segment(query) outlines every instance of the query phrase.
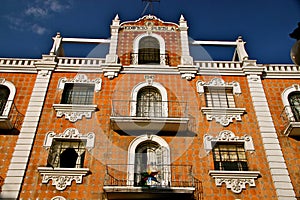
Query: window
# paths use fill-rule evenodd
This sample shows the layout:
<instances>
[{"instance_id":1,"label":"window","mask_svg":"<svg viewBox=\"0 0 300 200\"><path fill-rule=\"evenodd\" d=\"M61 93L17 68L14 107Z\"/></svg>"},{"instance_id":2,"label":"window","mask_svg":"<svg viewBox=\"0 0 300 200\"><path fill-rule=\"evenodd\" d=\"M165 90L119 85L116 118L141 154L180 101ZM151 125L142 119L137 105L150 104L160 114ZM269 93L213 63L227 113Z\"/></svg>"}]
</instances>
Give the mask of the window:
<instances>
[{"instance_id":1,"label":"window","mask_svg":"<svg viewBox=\"0 0 300 200\"><path fill-rule=\"evenodd\" d=\"M164 178L163 177L163 171L164 165L163 158L163 154L164 148L159 145L156 143L151 141L147 141L142 143L137 146L135 153L135 185L142 186L140 185L144 185L148 184L146 182L149 175L153 174L151 185L155 185L160 183Z\"/></svg>"},{"instance_id":2,"label":"window","mask_svg":"<svg viewBox=\"0 0 300 200\"><path fill-rule=\"evenodd\" d=\"M233 108L235 107L234 98L232 91L232 89L218 88L213 88L207 87L205 88L206 106L209 107L216 107L229 108Z\"/></svg>"},{"instance_id":3,"label":"window","mask_svg":"<svg viewBox=\"0 0 300 200\"><path fill-rule=\"evenodd\" d=\"M298 122L300 121L300 91L296 91L291 93L288 95L288 100L291 107L291 108L295 121Z\"/></svg>"},{"instance_id":4,"label":"window","mask_svg":"<svg viewBox=\"0 0 300 200\"><path fill-rule=\"evenodd\" d=\"M9 88L5 87L7 86L1 85L0 86L0 115L2 115L7 103L10 92Z\"/></svg>"},{"instance_id":5,"label":"window","mask_svg":"<svg viewBox=\"0 0 300 200\"><path fill-rule=\"evenodd\" d=\"M234 118L237 121L242 121L241 117L245 112L246 108L236 108L235 101L235 96L241 94L241 89L239 83L235 81L228 83L223 80L219 78L214 78L209 82L197 81L196 85L197 91L200 95L204 94L205 102L207 107L201 107L201 111L205 114L208 121L215 119L217 123L219 123L223 126L227 126L232 123Z\"/></svg>"},{"instance_id":6,"label":"window","mask_svg":"<svg viewBox=\"0 0 300 200\"><path fill-rule=\"evenodd\" d=\"M159 64L160 62L160 47L159 42L156 38L149 36L142 38L139 43L138 62L140 64Z\"/></svg>"},{"instance_id":7,"label":"window","mask_svg":"<svg viewBox=\"0 0 300 200\"><path fill-rule=\"evenodd\" d=\"M214 170L209 170L209 175L215 179L216 186L221 187L224 182L226 184L226 188L237 194L241 193L243 189L246 189L246 185L249 185L251 187L255 187L255 181L260 175L260 171L249 171L248 166L246 155L246 151L254 152L254 146L253 141L251 136L245 135L241 137L236 136L233 132L226 130L220 132L218 136L216 137L206 134L204 137L204 148L208 154L211 150L214 162Z\"/></svg>"},{"instance_id":8,"label":"window","mask_svg":"<svg viewBox=\"0 0 300 200\"><path fill-rule=\"evenodd\" d=\"M91 118L93 112L97 111L97 105L93 103L94 96L94 92L99 92L101 89L102 80L99 78L93 80L89 80L85 74L78 74L72 79L62 78L59 80L58 89L59 91L63 91L61 99L59 104L53 104L53 108L56 110L57 114L56 116L59 117L65 116L65 118L71 122L75 122L82 119L83 115L87 118Z\"/></svg>"},{"instance_id":9,"label":"window","mask_svg":"<svg viewBox=\"0 0 300 200\"><path fill-rule=\"evenodd\" d=\"M171 174L170 167L170 151L168 143L160 137L155 135L143 135L134 139L131 143L128 150L128 184L133 186L152 185L168 186L170 183L170 178ZM154 179L147 183L150 174Z\"/></svg>"},{"instance_id":10,"label":"window","mask_svg":"<svg viewBox=\"0 0 300 200\"><path fill-rule=\"evenodd\" d=\"M72 141L68 140L64 141L65 140L54 139L49 153L47 164L48 167L53 167L58 168L56 167L63 168L81 168L83 167L85 152L85 142L83 141Z\"/></svg>"},{"instance_id":11,"label":"window","mask_svg":"<svg viewBox=\"0 0 300 200\"><path fill-rule=\"evenodd\" d=\"M162 97L157 88L151 87L144 87L138 92L137 97L137 116L144 117L161 117L162 115Z\"/></svg>"},{"instance_id":12,"label":"window","mask_svg":"<svg viewBox=\"0 0 300 200\"><path fill-rule=\"evenodd\" d=\"M159 83L154 81L155 76L151 75L145 75L145 82L142 82L138 84L132 89L131 96L130 115L132 116L145 117L168 117L168 98L167 91L164 87L164 86Z\"/></svg>"},{"instance_id":13,"label":"window","mask_svg":"<svg viewBox=\"0 0 300 200\"><path fill-rule=\"evenodd\" d=\"M93 100L94 92L94 85L90 84L80 84L66 83L65 86L62 96L61 104L78 104L85 105L92 104Z\"/></svg>"},{"instance_id":14,"label":"window","mask_svg":"<svg viewBox=\"0 0 300 200\"><path fill-rule=\"evenodd\" d=\"M64 190L67 186L71 186L73 183L78 184L82 183L83 176L89 175L89 168L84 168L84 158L87 151L91 151L94 147L95 139L95 134L91 132L84 135L80 133L77 129L73 128L67 128L63 133L57 134L51 131L47 133L44 142L43 147L49 151L46 167L38 167L38 170L42 177L42 183L47 184L51 180L52 185L56 187L57 190Z\"/></svg>"},{"instance_id":15,"label":"window","mask_svg":"<svg viewBox=\"0 0 300 200\"><path fill-rule=\"evenodd\" d=\"M227 144L217 143L213 149L213 153L214 163L215 170L220 170L239 171L247 171L248 169L247 163L246 156L243 144Z\"/></svg>"}]
</instances>

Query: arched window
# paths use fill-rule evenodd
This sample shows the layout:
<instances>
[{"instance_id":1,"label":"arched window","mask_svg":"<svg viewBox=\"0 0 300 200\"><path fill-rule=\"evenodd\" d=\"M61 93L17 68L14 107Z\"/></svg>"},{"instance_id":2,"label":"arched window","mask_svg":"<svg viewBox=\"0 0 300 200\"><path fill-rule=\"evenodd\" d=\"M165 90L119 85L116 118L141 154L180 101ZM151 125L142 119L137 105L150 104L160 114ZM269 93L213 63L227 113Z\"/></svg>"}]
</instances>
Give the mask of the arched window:
<instances>
[{"instance_id":1,"label":"arched window","mask_svg":"<svg viewBox=\"0 0 300 200\"><path fill-rule=\"evenodd\" d=\"M142 143L136 148L135 157L135 185L140 185L138 186L150 184L153 185L160 183L163 174L158 173L162 171L163 165L163 152L162 154L163 149L161 146L154 142L150 141L147 141Z\"/></svg>"},{"instance_id":2,"label":"arched window","mask_svg":"<svg viewBox=\"0 0 300 200\"><path fill-rule=\"evenodd\" d=\"M9 88L3 85L0 85L0 114L1 116L5 108L7 101L9 97L10 92Z\"/></svg>"},{"instance_id":3,"label":"arched window","mask_svg":"<svg viewBox=\"0 0 300 200\"><path fill-rule=\"evenodd\" d=\"M139 90L139 91L137 95L137 107L136 112L137 110L137 116L144 117L161 117L162 115L162 97L158 89L154 87L148 86Z\"/></svg>"},{"instance_id":4,"label":"arched window","mask_svg":"<svg viewBox=\"0 0 300 200\"><path fill-rule=\"evenodd\" d=\"M156 38L149 36L145 37L143 37L139 42L138 62L140 64L160 64L160 46L159 42Z\"/></svg>"},{"instance_id":5,"label":"arched window","mask_svg":"<svg viewBox=\"0 0 300 200\"><path fill-rule=\"evenodd\" d=\"M166 186L170 185L171 174L170 165L170 149L168 143L160 137L155 135L143 135L134 139L131 143L128 150L128 165L128 184L137 186L150 185L162 186Z\"/></svg>"},{"instance_id":6,"label":"arched window","mask_svg":"<svg viewBox=\"0 0 300 200\"><path fill-rule=\"evenodd\" d=\"M288 100L291 107L291 108L295 121L299 122L300 120L300 91L296 91L291 93L288 95Z\"/></svg>"}]
</instances>

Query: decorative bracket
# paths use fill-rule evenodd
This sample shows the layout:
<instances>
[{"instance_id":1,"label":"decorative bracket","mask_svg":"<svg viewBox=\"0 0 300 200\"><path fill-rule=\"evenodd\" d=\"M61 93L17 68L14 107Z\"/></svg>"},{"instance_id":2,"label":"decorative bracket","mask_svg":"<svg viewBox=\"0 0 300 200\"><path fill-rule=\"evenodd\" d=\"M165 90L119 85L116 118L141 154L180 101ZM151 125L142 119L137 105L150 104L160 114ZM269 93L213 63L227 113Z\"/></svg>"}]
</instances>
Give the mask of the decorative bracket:
<instances>
[{"instance_id":1,"label":"decorative bracket","mask_svg":"<svg viewBox=\"0 0 300 200\"><path fill-rule=\"evenodd\" d=\"M56 189L61 191L62 190L66 189L67 186L71 186L73 180L78 184L82 183L82 179L84 175L85 176L89 173L89 169L87 168L60 168L42 167L38 167L39 172L42 176L42 183L47 184L51 179L52 181L52 185L56 187Z\"/></svg>"},{"instance_id":2,"label":"decorative bracket","mask_svg":"<svg viewBox=\"0 0 300 200\"><path fill-rule=\"evenodd\" d=\"M59 117L63 117L61 116L65 115L65 119L69 120L71 122L75 122L82 119L83 115L84 116L87 118L91 118L92 116L92 112L95 112L97 109L97 105L85 105L67 104L53 104L53 108L56 110L57 114L56 116Z\"/></svg>"},{"instance_id":3,"label":"decorative bracket","mask_svg":"<svg viewBox=\"0 0 300 200\"><path fill-rule=\"evenodd\" d=\"M207 120L210 121L214 119L215 119L217 123L219 123L223 126L225 127L229 125L229 124L233 122L233 119L236 119L236 121L241 121L241 117L246 111L246 109L244 108L227 108L209 107L202 107L201 110L206 116Z\"/></svg>"},{"instance_id":4,"label":"decorative bracket","mask_svg":"<svg viewBox=\"0 0 300 200\"><path fill-rule=\"evenodd\" d=\"M243 189L246 189L246 184L247 184L251 187L255 187L255 179L256 179L260 176L260 172L258 171L224 171L210 170L208 175L212 176L215 180L216 186L222 186L223 183L225 183L227 189L231 189L231 191L237 194L241 193Z\"/></svg>"}]
</instances>

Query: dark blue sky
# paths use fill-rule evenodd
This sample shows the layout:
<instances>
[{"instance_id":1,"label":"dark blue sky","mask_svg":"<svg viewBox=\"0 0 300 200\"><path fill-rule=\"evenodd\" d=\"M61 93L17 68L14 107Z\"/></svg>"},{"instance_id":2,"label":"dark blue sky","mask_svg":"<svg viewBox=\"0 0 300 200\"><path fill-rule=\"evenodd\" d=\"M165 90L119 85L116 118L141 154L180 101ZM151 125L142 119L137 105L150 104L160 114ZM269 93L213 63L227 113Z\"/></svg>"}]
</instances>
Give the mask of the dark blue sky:
<instances>
[{"instance_id":1,"label":"dark blue sky","mask_svg":"<svg viewBox=\"0 0 300 200\"><path fill-rule=\"evenodd\" d=\"M292 63L289 55L291 47L295 41L287 35L292 32L300 21L300 0L220 0L161 0L161 3L154 3L154 14L162 20L178 23L181 14L183 14L188 23L189 29L189 37L195 40L219 40L234 41L240 34L247 43L246 48L251 59L257 59L259 63ZM140 0L43 0L1 0L0 15L0 57L5 57L40 58L42 54L48 54L52 44L52 37L59 31L65 37L110 38L110 31L109 27L114 16L118 13L122 22L127 21L136 20L141 16L146 4Z\"/></svg>"}]
</instances>

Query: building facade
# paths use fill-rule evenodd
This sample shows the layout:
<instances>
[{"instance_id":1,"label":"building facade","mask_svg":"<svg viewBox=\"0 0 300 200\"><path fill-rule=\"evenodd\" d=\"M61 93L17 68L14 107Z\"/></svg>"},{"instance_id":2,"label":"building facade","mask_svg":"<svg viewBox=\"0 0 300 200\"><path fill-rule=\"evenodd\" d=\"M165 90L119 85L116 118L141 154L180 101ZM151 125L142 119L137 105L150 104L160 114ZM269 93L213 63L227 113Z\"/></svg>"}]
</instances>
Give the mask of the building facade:
<instances>
[{"instance_id":1,"label":"building facade","mask_svg":"<svg viewBox=\"0 0 300 200\"><path fill-rule=\"evenodd\" d=\"M300 147L299 143L300 131L300 91L299 66L293 65L258 64L255 60L250 59L245 49L245 43L240 36L234 41L191 41L188 37L187 21L181 16L178 23L166 22L152 15L147 15L137 20L121 22L117 15L112 21L110 39L65 38L59 33L53 38L53 45L49 53L37 59L0 58L0 65L0 139L0 177L1 189L0 198L5 199L47 199L51 200L76 199L196 199L278 199L283 200L300 199ZM211 60L195 60L191 55L191 46L203 47L207 45L229 47L235 49L231 59L219 61ZM105 58L87 57L68 57L63 45L67 43L105 45L109 45L109 51Z\"/></svg>"}]
</instances>

